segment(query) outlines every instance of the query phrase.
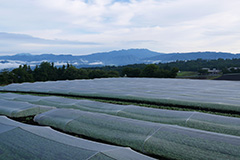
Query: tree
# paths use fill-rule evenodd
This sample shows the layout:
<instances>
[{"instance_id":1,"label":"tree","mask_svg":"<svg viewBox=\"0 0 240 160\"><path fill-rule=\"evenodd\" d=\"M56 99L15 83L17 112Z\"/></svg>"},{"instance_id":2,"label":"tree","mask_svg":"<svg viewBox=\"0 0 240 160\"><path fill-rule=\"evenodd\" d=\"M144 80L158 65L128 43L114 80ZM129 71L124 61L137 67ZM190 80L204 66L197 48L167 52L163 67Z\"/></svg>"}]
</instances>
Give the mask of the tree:
<instances>
[{"instance_id":1,"label":"tree","mask_svg":"<svg viewBox=\"0 0 240 160\"><path fill-rule=\"evenodd\" d=\"M78 69L79 77L79 79L88 79L89 78L88 74L89 75L88 71L85 69Z\"/></svg>"},{"instance_id":2,"label":"tree","mask_svg":"<svg viewBox=\"0 0 240 160\"><path fill-rule=\"evenodd\" d=\"M178 72L179 72L179 69L175 67L171 69L170 73L169 78L175 78L176 77Z\"/></svg>"},{"instance_id":3,"label":"tree","mask_svg":"<svg viewBox=\"0 0 240 160\"><path fill-rule=\"evenodd\" d=\"M14 79L13 75L12 74L12 73L5 69L0 73L0 85L4 85L8 84L13 83Z\"/></svg>"},{"instance_id":4,"label":"tree","mask_svg":"<svg viewBox=\"0 0 240 160\"><path fill-rule=\"evenodd\" d=\"M157 73L159 69L159 67L155 64L148 64L150 65L146 65L146 66L142 71L141 76L146 77L156 77Z\"/></svg>"},{"instance_id":5,"label":"tree","mask_svg":"<svg viewBox=\"0 0 240 160\"><path fill-rule=\"evenodd\" d=\"M134 68L126 67L122 70L122 74L123 76L132 77L139 77L141 73L141 70L138 68Z\"/></svg>"},{"instance_id":6,"label":"tree","mask_svg":"<svg viewBox=\"0 0 240 160\"><path fill-rule=\"evenodd\" d=\"M119 77L119 72L115 71L111 71L107 72L107 77Z\"/></svg>"},{"instance_id":7,"label":"tree","mask_svg":"<svg viewBox=\"0 0 240 160\"><path fill-rule=\"evenodd\" d=\"M159 78L170 78L169 75L170 75L169 72L170 74L169 70L162 69L158 69L155 73L154 77Z\"/></svg>"},{"instance_id":8,"label":"tree","mask_svg":"<svg viewBox=\"0 0 240 160\"><path fill-rule=\"evenodd\" d=\"M208 70L206 69L202 69L198 70L198 73L201 75L207 75L208 74Z\"/></svg>"},{"instance_id":9,"label":"tree","mask_svg":"<svg viewBox=\"0 0 240 160\"><path fill-rule=\"evenodd\" d=\"M57 80L57 69L58 68L54 67L54 63L44 62L42 62L38 67L37 65L35 69L34 70L34 77L35 81L44 81L53 80Z\"/></svg>"},{"instance_id":10,"label":"tree","mask_svg":"<svg viewBox=\"0 0 240 160\"><path fill-rule=\"evenodd\" d=\"M34 80L30 66L28 66L25 64L26 65L21 66L23 65L18 66L20 67L13 70L12 70L11 74L12 73L14 77L13 81L16 83L29 82L33 82Z\"/></svg>"},{"instance_id":11,"label":"tree","mask_svg":"<svg viewBox=\"0 0 240 160\"><path fill-rule=\"evenodd\" d=\"M90 71L89 76L90 79L99 78L103 78L107 77L107 75L106 71L101 70L98 69Z\"/></svg>"},{"instance_id":12,"label":"tree","mask_svg":"<svg viewBox=\"0 0 240 160\"><path fill-rule=\"evenodd\" d=\"M64 79L70 80L79 79L80 77L80 75L77 68L71 65L72 66L70 66L65 70L63 75Z\"/></svg>"}]
</instances>

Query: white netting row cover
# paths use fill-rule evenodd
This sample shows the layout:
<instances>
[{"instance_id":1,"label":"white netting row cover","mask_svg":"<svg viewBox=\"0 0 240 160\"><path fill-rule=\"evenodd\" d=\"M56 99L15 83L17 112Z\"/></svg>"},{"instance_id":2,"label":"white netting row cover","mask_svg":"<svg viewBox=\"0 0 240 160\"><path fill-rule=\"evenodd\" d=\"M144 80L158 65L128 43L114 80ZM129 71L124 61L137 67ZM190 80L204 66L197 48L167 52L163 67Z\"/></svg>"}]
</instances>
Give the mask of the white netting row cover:
<instances>
[{"instance_id":1,"label":"white netting row cover","mask_svg":"<svg viewBox=\"0 0 240 160\"><path fill-rule=\"evenodd\" d=\"M24 117L31 116L45 112L54 108L56 107L49 107L40 105L32 104L31 104L27 102L19 102L15 101L7 100L0 99L0 115L4 115L10 117Z\"/></svg>"},{"instance_id":2,"label":"white netting row cover","mask_svg":"<svg viewBox=\"0 0 240 160\"><path fill-rule=\"evenodd\" d=\"M143 78L110 78L108 79L80 80L68 81L44 82L29 83L17 84L13 84L6 86L0 88L0 90L11 91L39 92L48 93L56 93L72 95L86 95L102 97L109 97L123 99L141 100L148 101L157 102L176 105L190 105L198 107L203 107L205 108L240 112L240 97L239 93L240 87L240 83L231 81L196 80L178 79L165 79Z\"/></svg>"},{"instance_id":3,"label":"white netting row cover","mask_svg":"<svg viewBox=\"0 0 240 160\"><path fill-rule=\"evenodd\" d=\"M213 159L211 160L220 159L235 159L233 160L240 159L240 137L203 131L199 130L176 126L150 122L137 120L115 116L104 114L88 112L72 109L55 109L35 116L34 120L40 124L50 126L72 133L74 133L101 140L123 146L128 146L143 153L174 159Z\"/></svg>"},{"instance_id":4,"label":"white netting row cover","mask_svg":"<svg viewBox=\"0 0 240 160\"><path fill-rule=\"evenodd\" d=\"M151 160L152 158L146 156L138 153L128 148L119 147L115 146L98 143L91 141L73 137L59 132L55 131L49 127L41 127L28 125L16 122L0 115L0 159L17 160L82 160L102 160L100 159L109 160L126 160Z\"/></svg>"},{"instance_id":5,"label":"white netting row cover","mask_svg":"<svg viewBox=\"0 0 240 160\"><path fill-rule=\"evenodd\" d=\"M61 108L71 108L78 109L84 111L103 113L124 117L141 120L161 123L172 124L193 128L222 133L235 135L240 136L240 118L236 118L216 115L209 114L196 112L184 111L178 111L159 109L149 108L130 105L121 105L111 104L93 101L87 100L82 100L74 99L52 96L44 96L22 95L10 93L3 93L5 94L0 94L0 98L13 101L14 99L16 104L16 101L20 101L32 103L35 105L41 105L54 107ZM0 101L0 114L1 112L1 100Z\"/></svg>"}]
</instances>

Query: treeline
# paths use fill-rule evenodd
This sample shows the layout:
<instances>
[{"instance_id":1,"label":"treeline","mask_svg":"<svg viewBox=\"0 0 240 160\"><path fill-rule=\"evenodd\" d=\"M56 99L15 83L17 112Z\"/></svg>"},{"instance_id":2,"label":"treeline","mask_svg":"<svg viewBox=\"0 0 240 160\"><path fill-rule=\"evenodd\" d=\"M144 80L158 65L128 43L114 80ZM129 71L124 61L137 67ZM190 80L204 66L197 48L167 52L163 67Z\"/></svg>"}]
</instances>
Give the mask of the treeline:
<instances>
[{"instance_id":1,"label":"treeline","mask_svg":"<svg viewBox=\"0 0 240 160\"><path fill-rule=\"evenodd\" d=\"M215 68L221 70L222 70L223 73L240 73L240 69L234 69L235 68L229 69L232 67L238 67L240 68L240 59L222 59L212 60L196 59L198 60L180 61L165 63L163 63L155 64L160 68L165 70L169 70L168 71L174 68L178 68L181 71L190 71L197 72L203 68L208 68L212 69ZM134 65L121 66L117 67L113 66L106 66L102 68L105 70L113 70L120 71L127 67L131 68L135 68L135 69L139 68L139 69L143 70L146 65L147 64L132 64Z\"/></svg>"},{"instance_id":2,"label":"treeline","mask_svg":"<svg viewBox=\"0 0 240 160\"><path fill-rule=\"evenodd\" d=\"M205 60L201 59L186 61L179 61L167 63L166 64L160 63L158 65L159 67L163 67L167 65L168 66L172 68L175 67L179 68L179 70L184 71L198 71L202 69L203 68L208 68L212 69L215 68L221 70L222 70L223 73L236 72L238 71L236 70L227 70L231 67L240 67L240 59L220 59L222 58L215 60Z\"/></svg>"},{"instance_id":3,"label":"treeline","mask_svg":"<svg viewBox=\"0 0 240 160\"><path fill-rule=\"evenodd\" d=\"M79 69L69 64L65 66L58 67L54 66L54 63L44 62L37 66L32 70L30 66L22 65L12 71L4 70L0 73L0 84L3 85L13 83L31 82L40 81L70 80L77 79L91 79L96 78L119 77L145 77L168 78L172 78L176 77L178 70L185 71L193 71L197 72L203 68L215 68L220 70L224 73L240 72L240 69L228 69L234 67L240 67L240 59L224 59L210 60L196 59L198 60L183 61L179 61L166 63L152 64L147 65L145 64L136 64L124 66L108 66L92 68L81 68Z\"/></svg>"},{"instance_id":4,"label":"treeline","mask_svg":"<svg viewBox=\"0 0 240 160\"><path fill-rule=\"evenodd\" d=\"M228 69L232 67L240 67L240 59L222 59L212 60L196 59L198 60L180 61L166 63L162 63L156 64L159 68L166 70L170 70L174 68L177 68L181 71L192 71L196 72L202 69L203 68L208 68L212 69L215 68L223 71L223 73L236 72L240 71L239 70L229 71ZM120 71L127 67L132 68L138 68L142 70L143 70L146 65L147 64L134 64L132 65L114 67L116 66L110 66L100 67L104 70L113 70Z\"/></svg>"},{"instance_id":5,"label":"treeline","mask_svg":"<svg viewBox=\"0 0 240 160\"><path fill-rule=\"evenodd\" d=\"M33 69L27 65L21 65L17 68L16 68L11 71L5 70L0 73L0 84L3 85L13 83L33 82L40 81L50 81L63 80L86 79L102 78L126 76L127 77L145 77L168 78L175 78L177 74L178 70L177 68L167 69L160 68L154 64L145 65L138 68L134 67L113 67L91 68L81 68L79 69L69 64L58 67L54 66L55 63L43 62L39 65L38 65Z\"/></svg>"}]
</instances>

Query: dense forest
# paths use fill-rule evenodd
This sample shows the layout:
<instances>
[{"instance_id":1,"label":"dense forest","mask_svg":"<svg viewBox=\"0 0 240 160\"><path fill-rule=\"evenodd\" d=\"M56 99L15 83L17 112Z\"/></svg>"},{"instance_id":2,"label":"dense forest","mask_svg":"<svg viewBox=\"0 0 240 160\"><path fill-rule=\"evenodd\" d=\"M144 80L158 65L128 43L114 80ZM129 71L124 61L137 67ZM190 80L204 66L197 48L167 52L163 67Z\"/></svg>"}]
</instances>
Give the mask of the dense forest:
<instances>
[{"instance_id":1,"label":"dense forest","mask_svg":"<svg viewBox=\"0 0 240 160\"><path fill-rule=\"evenodd\" d=\"M198 60L180 61L165 63L161 63L157 64L158 67L163 69L168 70L173 68L177 68L181 71L190 71L197 72L201 70L203 68L208 68L212 69L215 68L221 70L222 70L223 73L237 72L238 74L240 71L240 69L231 70L229 70L229 68L234 67L238 67L240 68L240 59L222 59L212 60L196 59ZM118 71L122 71L124 68L139 69L145 69L143 68L147 65L145 64L132 64L134 65L121 66L117 67L113 66L109 66L101 67L101 69L109 71L110 70Z\"/></svg>"},{"instance_id":2,"label":"dense forest","mask_svg":"<svg viewBox=\"0 0 240 160\"><path fill-rule=\"evenodd\" d=\"M54 66L54 63L44 62L38 65L33 69L27 65L21 65L17 68L13 69L12 71L4 70L0 73L0 85L4 85L12 83L33 82L40 81L50 81L63 80L86 79L100 78L115 77L144 77L167 78L175 78L177 74L178 70L177 68L164 69L155 64L151 64L147 65L145 64L139 68L125 67L117 68L119 67L113 67L91 68L81 68L79 69L69 64L67 66L63 65L62 67L58 67Z\"/></svg>"},{"instance_id":3,"label":"dense forest","mask_svg":"<svg viewBox=\"0 0 240 160\"><path fill-rule=\"evenodd\" d=\"M198 71L202 69L203 68L208 68L212 69L215 68L221 70L222 70L223 73L235 72L239 72L239 70L231 71L228 70L228 68L235 67L240 67L240 59L224 59L210 60L196 59L198 60L184 61L178 61L165 64L159 63L158 66L161 67L166 67L166 65L172 68L175 67L179 68L179 70L184 71Z\"/></svg>"}]
</instances>

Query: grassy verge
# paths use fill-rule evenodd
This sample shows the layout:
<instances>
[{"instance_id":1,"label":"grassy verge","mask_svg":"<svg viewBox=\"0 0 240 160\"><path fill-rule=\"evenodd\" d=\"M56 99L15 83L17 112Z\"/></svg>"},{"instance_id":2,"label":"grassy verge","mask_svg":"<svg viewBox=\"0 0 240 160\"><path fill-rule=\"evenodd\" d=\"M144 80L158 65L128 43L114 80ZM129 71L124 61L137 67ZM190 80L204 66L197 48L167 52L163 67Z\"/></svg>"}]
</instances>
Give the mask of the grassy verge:
<instances>
[{"instance_id":1,"label":"grassy verge","mask_svg":"<svg viewBox=\"0 0 240 160\"><path fill-rule=\"evenodd\" d=\"M176 78L189 79L204 79L213 80L218 78L222 76L223 75L199 75L198 72L187 71L183 71L178 73L177 74Z\"/></svg>"},{"instance_id":2,"label":"grassy verge","mask_svg":"<svg viewBox=\"0 0 240 160\"><path fill-rule=\"evenodd\" d=\"M177 78L180 77L185 77L198 76L198 73L197 72L187 71L181 71L183 72L178 72L177 74Z\"/></svg>"}]
</instances>

